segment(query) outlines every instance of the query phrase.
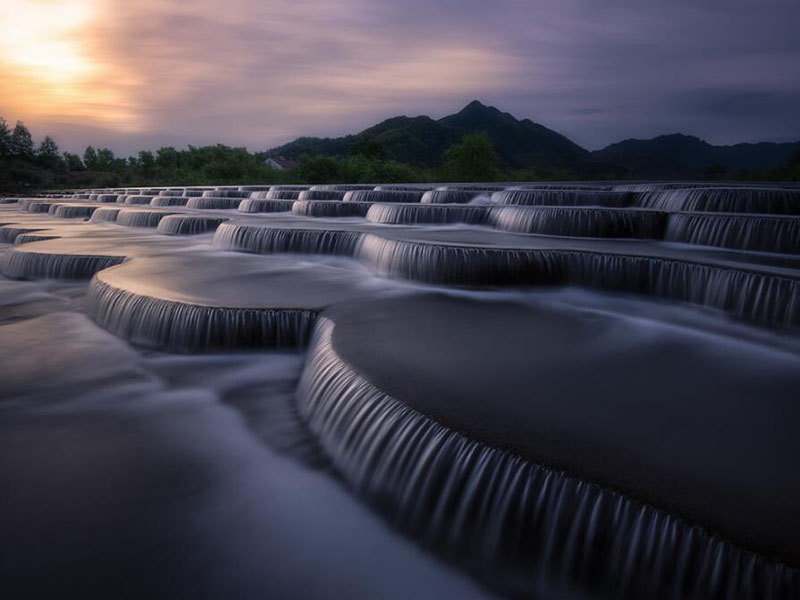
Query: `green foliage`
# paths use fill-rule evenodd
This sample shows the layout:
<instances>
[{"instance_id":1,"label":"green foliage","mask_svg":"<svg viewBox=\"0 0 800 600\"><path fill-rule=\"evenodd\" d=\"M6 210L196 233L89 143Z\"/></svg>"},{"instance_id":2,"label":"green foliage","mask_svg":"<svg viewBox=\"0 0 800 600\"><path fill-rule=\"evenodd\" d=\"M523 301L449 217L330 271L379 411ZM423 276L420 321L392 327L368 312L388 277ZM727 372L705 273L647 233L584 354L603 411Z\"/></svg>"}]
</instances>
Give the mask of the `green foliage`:
<instances>
[{"instance_id":1,"label":"green foliage","mask_svg":"<svg viewBox=\"0 0 800 600\"><path fill-rule=\"evenodd\" d=\"M17 122L10 136L9 145L9 155L16 158L29 159L34 155L34 149L32 137L30 133L22 121Z\"/></svg>"},{"instance_id":2,"label":"green foliage","mask_svg":"<svg viewBox=\"0 0 800 600\"><path fill-rule=\"evenodd\" d=\"M498 176L498 158L494 146L486 133L471 133L464 136L460 142L447 149L444 170L447 179L452 181L479 182L494 181Z\"/></svg>"},{"instance_id":3,"label":"green foliage","mask_svg":"<svg viewBox=\"0 0 800 600\"><path fill-rule=\"evenodd\" d=\"M359 137L351 146L350 151L351 155L374 160L386 160L388 156L387 152L383 145L375 138L371 138Z\"/></svg>"},{"instance_id":4,"label":"green foliage","mask_svg":"<svg viewBox=\"0 0 800 600\"><path fill-rule=\"evenodd\" d=\"M96 150L92 146L88 146L84 152L83 158L83 162L87 170L94 171L98 170L98 159Z\"/></svg>"},{"instance_id":5,"label":"green foliage","mask_svg":"<svg viewBox=\"0 0 800 600\"><path fill-rule=\"evenodd\" d=\"M10 143L11 133L8 126L7 122L4 118L0 117L0 158L4 158L10 156Z\"/></svg>"},{"instance_id":6,"label":"green foliage","mask_svg":"<svg viewBox=\"0 0 800 600\"><path fill-rule=\"evenodd\" d=\"M84 171L87 169L82 162L80 157L76 154L68 152L64 152L63 157L67 170L73 172L80 171Z\"/></svg>"}]
</instances>

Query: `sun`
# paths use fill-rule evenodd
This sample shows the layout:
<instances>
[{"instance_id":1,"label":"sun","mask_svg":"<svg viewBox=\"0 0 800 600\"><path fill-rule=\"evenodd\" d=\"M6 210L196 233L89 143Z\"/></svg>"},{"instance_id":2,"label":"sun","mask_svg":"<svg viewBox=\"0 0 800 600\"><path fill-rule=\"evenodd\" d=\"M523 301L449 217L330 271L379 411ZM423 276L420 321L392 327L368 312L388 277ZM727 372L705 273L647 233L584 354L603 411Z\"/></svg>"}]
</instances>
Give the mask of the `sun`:
<instances>
[{"instance_id":1,"label":"sun","mask_svg":"<svg viewBox=\"0 0 800 600\"><path fill-rule=\"evenodd\" d=\"M109 83L109 74L112 70L92 48L93 30L102 18L105 0L0 0L0 65L3 75L0 85L0 106L7 117L36 119L87 118L124 129L129 128L134 119L119 90Z\"/></svg>"}]
</instances>

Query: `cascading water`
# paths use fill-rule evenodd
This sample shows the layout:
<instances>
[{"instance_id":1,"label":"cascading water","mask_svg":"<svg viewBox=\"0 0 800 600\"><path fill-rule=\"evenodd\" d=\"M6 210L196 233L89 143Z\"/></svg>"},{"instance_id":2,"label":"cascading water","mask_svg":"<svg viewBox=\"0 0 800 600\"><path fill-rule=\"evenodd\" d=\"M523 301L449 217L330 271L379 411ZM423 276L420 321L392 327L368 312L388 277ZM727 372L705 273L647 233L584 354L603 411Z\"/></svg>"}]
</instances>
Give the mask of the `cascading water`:
<instances>
[{"instance_id":1,"label":"cascading water","mask_svg":"<svg viewBox=\"0 0 800 600\"><path fill-rule=\"evenodd\" d=\"M123 209L117 214L116 223L119 225L130 227L153 228L158 226L159 222L165 217L174 213L163 211L151 211L145 210Z\"/></svg>"},{"instance_id":2,"label":"cascading water","mask_svg":"<svg viewBox=\"0 0 800 600\"><path fill-rule=\"evenodd\" d=\"M492 194L492 199L495 203L503 205L552 206L586 206L609 207L625 207L630 206L634 198L634 194L627 192L564 189L560 190L542 189L516 189L496 192Z\"/></svg>"},{"instance_id":3,"label":"cascading water","mask_svg":"<svg viewBox=\"0 0 800 600\"><path fill-rule=\"evenodd\" d=\"M204 191L202 197L209 198L236 198L241 199L250 197L250 192L245 191L241 191L237 189L227 189L219 188L217 189Z\"/></svg>"},{"instance_id":4,"label":"cascading water","mask_svg":"<svg viewBox=\"0 0 800 600\"><path fill-rule=\"evenodd\" d=\"M194 197L189 199L186 205L188 208L199 209L224 210L232 210L237 209L244 200L239 197L212 197L203 195L203 197Z\"/></svg>"},{"instance_id":5,"label":"cascading water","mask_svg":"<svg viewBox=\"0 0 800 600\"><path fill-rule=\"evenodd\" d=\"M93 255L75 255L29 251L26 246L20 249L16 249L6 252L0 259L0 272L6 277L13 279L89 279L98 271L123 262L126 257Z\"/></svg>"},{"instance_id":6,"label":"cascading water","mask_svg":"<svg viewBox=\"0 0 800 600\"><path fill-rule=\"evenodd\" d=\"M133 195L131 196L126 196L122 203L130 205L149 205L157 198L161 198L160 196L144 195Z\"/></svg>"},{"instance_id":7,"label":"cascading water","mask_svg":"<svg viewBox=\"0 0 800 600\"><path fill-rule=\"evenodd\" d=\"M413 190L400 191L398 190L358 190L347 192L342 200L349 202L389 203L393 202L402 203L415 203L420 201L424 192Z\"/></svg>"},{"instance_id":8,"label":"cascading water","mask_svg":"<svg viewBox=\"0 0 800 600\"><path fill-rule=\"evenodd\" d=\"M722 310L740 318L766 323L796 327L800 326L800 279L747 270L668 259L565 250L539 250L491 248L437 244L387 239L368 233L360 240L356 255L371 265L379 275L430 283L461 286L534 285L576 285L605 290L639 293Z\"/></svg>"},{"instance_id":9,"label":"cascading water","mask_svg":"<svg viewBox=\"0 0 800 600\"><path fill-rule=\"evenodd\" d=\"M385 224L436 224L459 223L481 225L486 223L489 209L483 206L466 206L460 205L456 206L425 204L373 204L366 215L367 221Z\"/></svg>"},{"instance_id":10,"label":"cascading water","mask_svg":"<svg viewBox=\"0 0 800 600\"><path fill-rule=\"evenodd\" d=\"M344 190L311 189L309 190L305 190L300 192L297 199L305 201L308 200L316 200L320 201L331 200L342 201L347 192Z\"/></svg>"},{"instance_id":11,"label":"cascading water","mask_svg":"<svg viewBox=\"0 0 800 600\"><path fill-rule=\"evenodd\" d=\"M222 223L217 230L214 239L214 245L223 249L265 254L274 253L324 254L350 256L354 254L361 234L356 232L319 229L284 229L242 225L230 223Z\"/></svg>"},{"instance_id":12,"label":"cascading water","mask_svg":"<svg viewBox=\"0 0 800 600\"><path fill-rule=\"evenodd\" d=\"M87 299L87 312L99 325L117 335L134 343L182 352L202 352L254 348L299 348L307 341L316 316L314 311L295 309L248 309L193 305L144 296L110 286L95 277L90 284Z\"/></svg>"},{"instance_id":13,"label":"cascading water","mask_svg":"<svg viewBox=\"0 0 800 600\"><path fill-rule=\"evenodd\" d=\"M221 217L208 217L189 215L169 215L160 220L157 227L157 232L166 235L195 235L214 231L219 225L228 219Z\"/></svg>"},{"instance_id":14,"label":"cascading water","mask_svg":"<svg viewBox=\"0 0 800 600\"><path fill-rule=\"evenodd\" d=\"M540 207L502 206L490 208L488 222L494 227L512 232L581 237L640 238L659 239L663 237L668 214L662 212L641 210L562 207Z\"/></svg>"},{"instance_id":15,"label":"cascading water","mask_svg":"<svg viewBox=\"0 0 800 600\"><path fill-rule=\"evenodd\" d=\"M353 216L362 217L366 215L372 203L353 201L334 201L324 200L320 201L306 200L296 200L292 206L292 213L299 216L312 217L349 217Z\"/></svg>"},{"instance_id":16,"label":"cascading water","mask_svg":"<svg viewBox=\"0 0 800 600\"><path fill-rule=\"evenodd\" d=\"M637 200L637 206L675 212L719 212L800 215L800 190L790 189L755 188L733 188L714 187L710 188L698 188L663 190L644 193Z\"/></svg>"},{"instance_id":17,"label":"cascading water","mask_svg":"<svg viewBox=\"0 0 800 600\"><path fill-rule=\"evenodd\" d=\"M184 206L189 202L189 197L183 196L160 195L153 198L149 205L159 207L180 206Z\"/></svg>"},{"instance_id":18,"label":"cascading water","mask_svg":"<svg viewBox=\"0 0 800 600\"><path fill-rule=\"evenodd\" d=\"M333 345L334 323L324 317L318 321L297 396L300 412L347 483L401 528L512 595L526 593L534 586L555 582L625 598L712 598L717 599L796 598L800 590L800 574L795 570L753 554L676 517L611 491L473 440L443 426L376 388L338 355Z\"/></svg>"},{"instance_id":19,"label":"cascading water","mask_svg":"<svg viewBox=\"0 0 800 600\"><path fill-rule=\"evenodd\" d=\"M291 212L295 200L278 200L255 198L249 198L242 200L238 207L239 212L249 213Z\"/></svg>"},{"instance_id":20,"label":"cascading water","mask_svg":"<svg viewBox=\"0 0 800 600\"><path fill-rule=\"evenodd\" d=\"M122 209L114 207L100 207L95 211L94 211L89 221L93 223L108 222L116 222L118 215Z\"/></svg>"},{"instance_id":21,"label":"cascading water","mask_svg":"<svg viewBox=\"0 0 800 600\"><path fill-rule=\"evenodd\" d=\"M54 217L62 219L83 218L89 218L98 208L97 206L87 205L60 204L51 206L49 213Z\"/></svg>"},{"instance_id":22,"label":"cascading water","mask_svg":"<svg viewBox=\"0 0 800 600\"><path fill-rule=\"evenodd\" d=\"M665 240L693 244L750 250L796 254L800 252L800 218L790 217L746 215L677 213L670 216L665 236Z\"/></svg>"},{"instance_id":23,"label":"cascading water","mask_svg":"<svg viewBox=\"0 0 800 600\"><path fill-rule=\"evenodd\" d=\"M424 204L467 204L482 193L478 191L451 189L438 189L434 190L426 191L421 198L420 202Z\"/></svg>"}]
</instances>

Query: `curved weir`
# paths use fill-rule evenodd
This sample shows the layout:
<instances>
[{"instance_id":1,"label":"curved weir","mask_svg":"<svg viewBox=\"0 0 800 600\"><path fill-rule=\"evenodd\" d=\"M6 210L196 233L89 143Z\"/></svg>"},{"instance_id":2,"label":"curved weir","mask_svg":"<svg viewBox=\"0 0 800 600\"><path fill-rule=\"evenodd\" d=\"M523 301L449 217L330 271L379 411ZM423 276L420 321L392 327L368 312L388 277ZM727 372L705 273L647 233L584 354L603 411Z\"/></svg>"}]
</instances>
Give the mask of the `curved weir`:
<instances>
[{"instance_id":1,"label":"curved weir","mask_svg":"<svg viewBox=\"0 0 800 600\"><path fill-rule=\"evenodd\" d=\"M461 223L479 225L486 223L489 209L484 206L450 206L426 204L401 204L375 204L371 206L366 216L367 220L374 223L391 224L436 224Z\"/></svg>"},{"instance_id":2,"label":"curved weir","mask_svg":"<svg viewBox=\"0 0 800 600\"><path fill-rule=\"evenodd\" d=\"M800 215L800 190L792 189L750 188L733 188L712 187L707 188L659 190L642 194L636 202L638 206L676 212L719 212Z\"/></svg>"},{"instance_id":3,"label":"curved weir","mask_svg":"<svg viewBox=\"0 0 800 600\"><path fill-rule=\"evenodd\" d=\"M394 524L511 595L525 594L550 582L608 593L609 597L650 598L790 599L800 594L800 574L797 570L754 554L672 514L606 488L525 459L516 454L476 440L447 427L377 388L336 351L334 323L326 318L319 319L298 391L299 410L346 481L360 494L391 519Z\"/></svg>"},{"instance_id":4,"label":"curved weir","mask_svg":"<svg viewBox=\"0 0 800 600\"><path fill-rule=\"evenodd\" d=\"M402 191L398 190L356 190L347 192L343 199L345 202L394 203L415 203L420 201L423 195L423 191L409 190Z\"/></svg>"},{"instance_id":5,"label":"curved weir","mask_svg":"<svg viewBox=\"0 0 800 600\"><path fill-rule=\"evenodd\" d=\"M261 213L284 212L291 212L295 200L279 200L256 198L249 198L242 200L238 207L238 211L245 213Z\"/></svg>"},{"instance_id":6,"label":"curved weir","mask_svg":"<svg viewBox=\"0 0 800 600\"><path fill-rule=\"evenodd\" d=\"M25 234L29 234L29 233L42 230L42 228L16 227L16 226L7 225L5 226L0 226L0 243L7 244L15 244L18 236Z\"/></svg>"},{"instance_id":7,"label":"curved weir","mask_svg":"<svg viewBox=\"0 0 800 600\"><path fill-rule=\"evenodd\" d=\"M678 213L670 216L665 236L666 240L693 244L715 246L740 249L795 254L800 253L800 218L793 217L720 214L696 214Z\"/></svg>"},{"instance_id":8,"label":"curved weir","mask_svg":"<svg viewBox=\"0 0 800 600\"><path fill-rule=\"evenodd\" d=\"M337 201L323 200L319 201L311 200L296 200L292 206L292 213L299 216L312 217L350 217L354 216L361 217L365 216L370 208L371 204L366 202L348 201Z\"/></svg>"},{"instance_id":9,"label":"curved weir","mask_svg":"<svg viewBox=\"0 0 800 600\"><path fill-rule=\"evenodd\" d=\"M128 209L123 209L117 214L116 223L119 225L130 227L153 228L158 226L159 222L165 217L175 213L160 211L156 211Z\"/></svg>"},{"instance_id":10,"label":"curved weir","mask_svg":"<svg viewBox=\"0 0 800 600\"><path fill-rule=\"evenodd\" d=\"M345 191L321 189L312 189L301 191L298 196L298 200L310 200L327 201L334 200L339 201L343 200L347 192Z\"/></svg>"},{"instance_id":11,"label":"curved weir","mask_svg":"<svg viewBox=\"0 0 800 600\"><path fill-rule=\"evenodd\" d=\"M493 193L491 197L495 203L507 205L544 206L586 206L609 207L625 207L630 206L633 200L634 194L627 192L563 189L559 190L545 189L517 189L515 190L506 190Z\"/></svg>"},{"instance_id":12,"label":"curved weir","mask_svg":"<svg viewBox=\"0 0 800 600\"><path fill-rule=\"evenodd\" d=\"M189 197L183 196L177 196L161 195L153 198L149 205L159 207L180 206L184 206L189 202Z\"/></svg>"},{"instance_id":13,"label":"curved weir","mask_svg":"<svg viewBox=\"0 0 800 600\"><path fill-rule=\"evenodd\" d=\"M576 285L605 290L639 293L722 310L740 318L766 323L796 327L800 326L800 279L741 269L671 259L571 250L498 248L454 245L389 239L367 233L359 242L356 255L374 267L378 275L436 284L477 287L487 286Z\"/></svg>"},{"instance_id":14,"label":"curved weir","mask_svg":"<svg viewBox=\"0 0 800 600\"><path fill-rule=\"evenodd\" d=\"M239 189L223 189L219 188L217 189L204 191L202 197L209 198L236 198L241 199L250 197L250 192L238 190Z\"/></svg>"},{"instance_id":15,"label":"curved weir","mask_svg":"<svg viewBox=\"0 0 800 600\"><path fill-rule=\"evenodd\" d=\"M94 211L89 221L93 223L104 222L116 222L118 215L122 209L114 207L100 207L95 211Z\"/></svg>"},{"instance_id":16,"label":"curved weir","mask_svg":"<svg viewBox=\"0 0 800 600\"><path fill-rule=\"evenodd\" d=\"M221 248L261 254L278 253L323 254L351 256L355 253L361 234L357 232L321 229L270 228L229 223L222 223L217 230L214 239L214 245Z\"/></svg>"},{"instance_id":17,"label":"curved weir","mask_svg":"<svg viewBox=\"0 0 800 600\"><path fill-rule=\"evenodd\" d=\"M229 219L222 217L209 217L190 215L176 215L168 215L159 221L157 228L157 232L161 234L170 235L193 235L205 233L213 231L222 223Z\"/></svg>"},{"instance_id":18,"label":"curved weir","mask_svg":"<svg viewBox=\"0 0 800 600\"><path fill-rule=\"evenodd\" d=\"M214 197L204 196L202 197L194 197L189 199L186 205L188 208L199 209L227 210L228 209L232 210L237 209L244 200L239 197Z\"/></svg>"},{"instance_id":19,"label":"curved weir","mask_svg":"<svg viewBox=\"0 0 800 600\"><path fill-rule=\"evenodd\" d=\"M119 202L119 195L115 194L98 194L93 200L100 203L114 203Z\"/></svg>"},{"instance_id":20,"label":"curved weir","mask_svg":"<svg viewBox=\"0 0 800 600\"><path fill-rule=\"evenodd\" d=\"M660 239L664 236L667 220L667 214L662 212L631 209L609 209L588 207L537 207L503 206L490 208L488 221L493 227L512 232L581 237L636 238Z\"/></svg>"},{"instance_id":21,"label":"curved weir","mask_svg":"<svg viewBox=\"0 0 800 600\"><path fill-rule=\"evenodd\" d=\"M159 198L159 196L143 195L132 195L130 196L125 196L123 201L119 203L131 205L150 205L155 198Z\"/></svg>"},{"instance_id":22,"label":"curved weir","mask_svg":"<svg viewBox=\"0 0 800 600\"><path fill-rule=\"evenodd\" d=\"M126 259L122 256L84 255L41 252L31 250L29 244L22 247L17 247L5 253L0 260L0 271L4 276L15 279L90 279L97 271L119 264Z\"/></svg>"},{"instance_id":23,"label":"curved weir","mask_svg":"<svg viewBox=\"0 0 800 600\"><path fill-rule=\"evenodd\" d=\"M421 198L420 202L424 204L466 204L470 202L475 198L482 195L488 195L487 192L451 189L438 189L426 191Z\"/></svg>"},{"instance_id":24,"label":"curved weir","mask_svg":"<svg viewBox=\"0 0 800 600\"><path fill-rule=\"evenodd\" d=\"M89 218L98 208L98 206L74 204L60 204L58 205L53 205L50 210L50 214L57 218L65 219L80 218Z\"/></svg>"}]
</instances>

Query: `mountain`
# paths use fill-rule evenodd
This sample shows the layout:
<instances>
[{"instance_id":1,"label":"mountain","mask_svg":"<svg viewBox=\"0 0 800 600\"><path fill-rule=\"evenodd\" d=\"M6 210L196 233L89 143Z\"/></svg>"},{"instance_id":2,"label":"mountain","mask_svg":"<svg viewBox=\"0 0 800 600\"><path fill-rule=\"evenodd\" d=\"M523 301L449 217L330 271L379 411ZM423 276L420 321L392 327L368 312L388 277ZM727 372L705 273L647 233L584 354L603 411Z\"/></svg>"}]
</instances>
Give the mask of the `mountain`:
<instances>
[{"instance_id":1,"label":"mountain","mask_svg":"<svg viewBox=\"0 0 800 600\"><path fill-rule=\"evenodd\" d=\"M503 169L543 168L564 170L573 177L661 179L681 179L702 178L710 166L724 167L727 176L736 176L743 170L764 170L786 164L793 155L800 150L800 143L767 143L714 146L696 137L679 134L666 135L647 140L628 139L591 153L559 133L528 119L520 120L509 114L475 100L455 114L436 120L426 116L399 116L388 119L358 133L336 138L303 137L268 151L268 156L296 159L305 154L316 155L348 156L354 144L368 140L378 142L390 159L428 169L443 165L446 149L471 132L485 132L493 142Z\"/></svg>"},{"instance_id":2,"label":"mountain","mask_svg":"<svg viewBox=\"0 0 800 600\"><path fill-rule=\"evenodd\" d=\"M390 158L405 163L423 167L436 167L444 162L446 149L470 132L484 131L494 143L502 168L522 168L531 166L569 168L590 158L588 152L562 135L528 119L520 120L493 107L486 106L476 100L457 113L437 120L425 116L411 117L401 116L388 119L356 134L338 138L314 138L304 137L268 151L269 155L295 159L304 154L323 154L342 156L349 154L351 146L360 139L374 140L381 144Z\"/></svg>"},{"instance_id":3,"label":"mountain","mask_svg":"<svg viewBox=\"0 0 800 600\"><path fill-rule=\"evenodd\" d=\"M724 168L727 176L736 176L743 170L763 170L786 164L793 155L800 151L800 142L790 143L746 143L724 146L712 145L696 137L679 134L670 134L647 140L629 139L591 153L592 159L621 166L628 170L632 176L643 179L654 178L690 178L701 177L710 166L717 165Z\"/></svg>"}]
</instances>

